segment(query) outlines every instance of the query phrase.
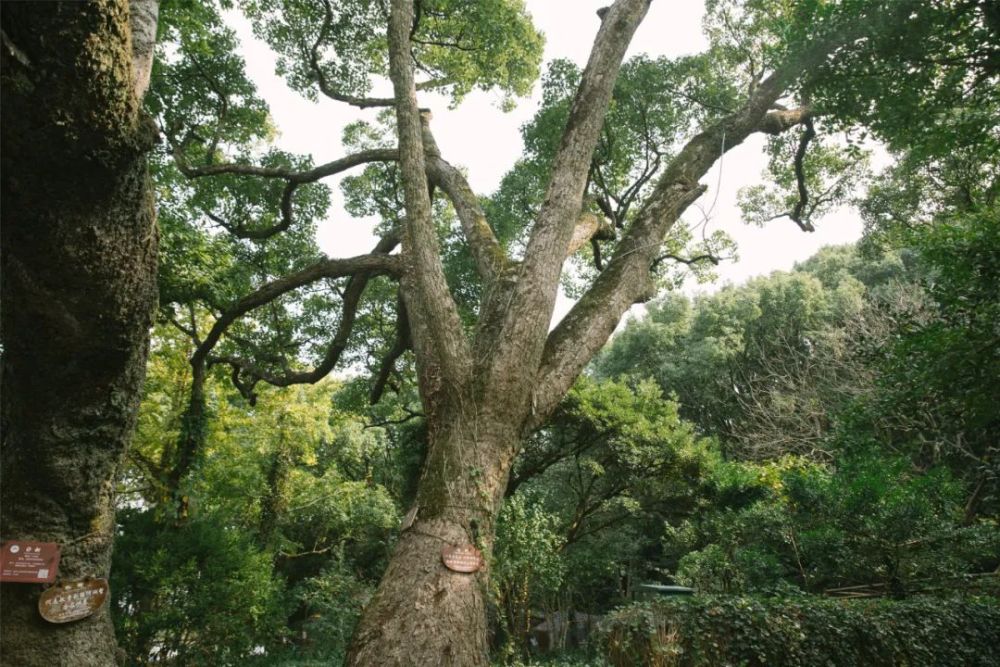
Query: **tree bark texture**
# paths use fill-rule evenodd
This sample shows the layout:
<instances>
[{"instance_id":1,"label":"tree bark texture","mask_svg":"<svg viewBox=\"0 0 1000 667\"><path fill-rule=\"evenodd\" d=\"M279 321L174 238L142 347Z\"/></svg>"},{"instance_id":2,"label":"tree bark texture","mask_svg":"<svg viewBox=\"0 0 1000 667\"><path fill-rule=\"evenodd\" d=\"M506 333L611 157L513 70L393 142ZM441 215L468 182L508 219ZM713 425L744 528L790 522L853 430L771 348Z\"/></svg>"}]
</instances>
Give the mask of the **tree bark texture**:
<instances>
[{"instance_id":1,"label":"tree bark texture","mask_svg":"<svg viewBox=\"0 0 1000 667\"><path fill-rule=\"evenodd\" d=\"M153 125L141 112L140 98L148 75L157 2L135 2L142 39L133 44L130 6L126 0L95 0L91 2L5 3L3 8L2 141L2 343L2 537L59 543L62 550L59 578L108 577L114 529L113 483L133 430L143 382L151 321L156 299L156 217L144 158L156 138ZM6 665L108 666L116 663L116 647L108 604L88 619L61 625L47 624L36 611L42 585L3 583L0 622L0 654Z\"/></svg>"},{"instance_id":2,"label":"tree bark texture","mask_svg":"<svg viewBox=\"0 0 1000 667\"><path fill-rule=\"evenodd\" d=\"M460 667L489 665L486 619L490 564L494 526L518 440L514 422L501 423L471 402L460 406L431 430L428 456L418 487L413 524L403 530L387 570L356 631L346 664L353 665L405 666L426 665ZM485 556L484 568L472 574L451 571L443 564L442 551L449 546L475 545Z\"/></svg>"}]
</instances>

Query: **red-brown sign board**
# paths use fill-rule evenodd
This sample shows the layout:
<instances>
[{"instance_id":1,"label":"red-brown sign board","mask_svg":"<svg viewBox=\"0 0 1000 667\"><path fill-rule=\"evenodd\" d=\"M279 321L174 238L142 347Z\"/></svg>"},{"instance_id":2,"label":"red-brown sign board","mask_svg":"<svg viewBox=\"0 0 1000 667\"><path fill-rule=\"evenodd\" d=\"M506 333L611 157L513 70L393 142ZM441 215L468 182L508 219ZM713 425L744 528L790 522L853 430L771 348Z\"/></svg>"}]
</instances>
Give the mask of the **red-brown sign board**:
<instances>
[{"instance_id":1,"label":"red-brown sign board","mask_svg":"<svg viewBox=\"0 0 1000 667\"><path fill-rule=\"evenodd\" d=\"M17 540L6 540L0 543L0 581L23 583L53 583L56 579L60 553L60 549L57 543L38 542Z\"/></svg>"},{"instance_id":2,"label":"red-brown sign board","mask_svg":"<svg viewBox=\"0 0 1000 667\"><path fill-rule=\"evenodd\" d=\"M106 579L85 579L83 580L63 582L44 591L40 597L38 603L39 614L47 621L53 623L66 623L82 619L91 615L103 605L108 596L108 584Z\"/></svg>"},{"instance_id":3,"label":"red-brown sign board","mask_svg":"<svg viewBox=\"0 0 1000 667\"><path fill-rule=\"evenodd\" d=\"M450 546L443 549L442 554L442 560L446 567L453 571L463 573L473 573L479 570L483 564L483 557L481 552L472 545L463 545L459 546Z\"/></svg>"}]
</instances>

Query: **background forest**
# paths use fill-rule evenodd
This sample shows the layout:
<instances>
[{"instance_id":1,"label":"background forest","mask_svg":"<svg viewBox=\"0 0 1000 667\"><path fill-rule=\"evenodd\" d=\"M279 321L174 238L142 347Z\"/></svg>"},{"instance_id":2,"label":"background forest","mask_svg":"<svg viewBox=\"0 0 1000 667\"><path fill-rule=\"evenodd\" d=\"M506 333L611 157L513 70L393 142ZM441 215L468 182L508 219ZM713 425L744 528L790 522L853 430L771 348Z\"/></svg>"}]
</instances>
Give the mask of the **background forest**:
<instances>
[{"instance_id":1,"label":"background forest","mask_svg":"<svg viewBox=\"0 0 1000 667\"><path fill-rule=\"evenodd\" d=\"M677 57L624 56L649 3L623 0L597 13L591 67L556 58L542 66L542 38L519 0L315 0L165 0L160 2L152 72L128 104L143 104L157 141L126 151L137 202L156 206L159 242L156 315L135 435L125 454L130 419L124 391L117 393L124 433L97 463L114 473L113 511L101 515L114 542L110 581L113 634L93 640L127 665L317 665L444 660L496 665L991 665L1000 635L1000 11L976 0L706 0L706 51ZM766 138L765 180L738 193L744 223L808 232L851 211L865 223L858 243L824 248L792 269L696 293L739 249L723 230L706 231L719 182L707 185L708 169L754 134ZM461 169L443 158L416 92L456 106L473 91L490 91L508 109L541 78L541 104L522 130L524 152L491 194L475 194ZM268 105L249 77L228 17L237 10L276 55L278 74L308 101L323 97L364 111L341 135L344 156L322 164L280 149ZM67 563L99 572L110 545L93 547L92 563L72 551L90 510L72 508L84 465L67 465L78 435L47 426L59 458L36 468L62 517ZM31 60L7 42L40 54L24 15L5 13L4 62L22 111L32 106ZM374 229L369 255L328 258L316 238L334 207ZM487 566L464 579L443 570L440 542L481 547ZM30 493L5 480L18 530L36 531ZM4 459L7 481L29 479L26 430ZM688 586L691 598L658 599L647 584ZM24 587L5 632L35 612ZM559 290L576 302L558 324L551 318ZM33 349L23 322L6 356ZM623 314L639 302L646 306L603 345ZM103 432L92 427L87 446L101 453ZM18 201L29 210L46 199L37 193ZM4 404L12 425L30 421ZM141 366L144 338L130 341ZM4 194L30 191L14 179ZM398 643L412 634L413 656Z\"/></svg>"},{"instance_id":2,"label":"background forest","mask_svg":"<svg viewBox=\"0 0 1000 667\"><path fill-rule=\"evenodd\" d=\"M994 590L1000 548L997 444L1000 364L1000 221L995 127L988 141L950 151L899 149L894 166L856 188L831 194L831 203L855 203L866 221L866 237L855 246L829 247L795 268L694 298L668 292L614 338L564 400L550 423L528 440L515 463L498 523L490 620L497 660L517 660L539 652L539 643L574 645L568 626L531 633L547 614L601 614L636 599L642 583L678 583L703 594L814 597L831 592L895 597ZM162 301L137 434L119 484L121 505L112 584L118 638L131 660L207 664L328 664L342 659L359 613L381 576L419 475L426 435L409 352L400 355L390 283L377 277L357 308L354 343L344 348L353 371L312 385L246 387L219 362L192 376L192 365L226 302L263 276L287 273L318 254L308 224L263 243L201 229L188 221L202 199L240 202L214 182L179 197L184 166L165 155L155 164L163 190L160 218L165 249L161 279ZM273 302L233 326L222 346L254 351L256 363L281 367L280 355L303 355L332 325L321 289ZM504 213L530 205L575 77L573 65L556 62L545 77L546 103L523 131L529 155L483 203L501 234L517 244L515 221ZM371 166L341 186L350 211L388 215L395 208L392 166ZM626 134L620 154L602 156L607 175L626 182L644 143ZM859 162L860 148L847 144L813 151L813 175ZM647 83L654 69L696 67L698 62L660 63L639 59L625 65L621 95ZM782 204L780 190L755 189L742 194L748 220ZM180 31L176 34L193 58L163 65L165 82L195 66L205 45ZM446 262L461 300L463 285L476 289L464 254L446 249ZM344 141L360 150L381 142L378 127L360 124L350 127ZM312 185L296 199L300 215L318 214L324 203L322 187ZM184 109L176 92L152 102L169 118ZM228 34L203 16L203 40ZM626 131L639 122L624 106L615 118ZM777 139L773 149L779 173L789 144ZM248 104L249 126L259 132L261 111ZM203 413L192 414L192 387L203 395ZM347 295L352 285L330 281L328 289ZM266 159L283 165L293 158L272 151ZM193 430L203 444L186 456ZM688 266L682 267L663 281L681 281ZM712 264L694 263L695 277Z\"/></svg>"}]
</instances>

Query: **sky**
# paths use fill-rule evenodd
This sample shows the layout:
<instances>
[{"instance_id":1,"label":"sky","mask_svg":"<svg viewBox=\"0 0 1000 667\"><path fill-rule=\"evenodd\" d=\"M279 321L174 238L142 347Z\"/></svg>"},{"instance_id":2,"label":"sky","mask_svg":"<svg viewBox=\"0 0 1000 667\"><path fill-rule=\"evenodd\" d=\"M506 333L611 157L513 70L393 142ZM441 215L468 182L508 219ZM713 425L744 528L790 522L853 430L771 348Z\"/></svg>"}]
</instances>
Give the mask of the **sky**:
<instances>
[{"instance_id":1,"label":"sky","mask_svg":"<svg viewBox=\"0 0 1000 667\"><path fill-rule=\"evenodd\" d=\"M756 135L726 154L703 179L709 190L696 204L709 213L708 233L721 228L737 241L738 259L725 262L715 271L720 278L712 285L696 285L692 279L683 289L689 293L708 292L727 282L739 283L754 276L787 269L815 253L821 246L854 242L861 234L861 221L852 210L840 210L817 222L817 231L805 234L789 219L777 219L761 229L744 224L735 202L739 188L760 182L765 162L763 136ZM457 109L449 109L445 97L423 94L419 103L432 109L434 133L443 156L451 163L466 169L471 187L480 195L491 193L521 153L522 144L519 129L539 109L540 85L536 83L531 99L521 100L514 112L499 111L499 95L477 92L469 95ZM374 117L375 111L361 111L323 98L316 104L291 91L274 72L276 60L266 44L256 39L241 16L232 14L231 21L241 39L249 73L270 106L279 134L278 145L288 151L311 154L317 164L344 156L340 141L342 127L360 117ZM546 39L544 59L567 58L584 65L600 22L595 12L609 0L526 0L526 7ZM643 53L675 57L702 51L707 44L701 31L702 4L699 0L665 1L653 2L631 45L627 56ZM334 192L330 217L319 225L318 235L321 248L332 257L350 256L369 252L376 242L371 233L375 220L353 220L342 211L338 180L327 179ZM561 296L554 317L558 321L572 302ZM688 223L702 218L698 206L688 209Z\"/></svg>"}]
</instances>

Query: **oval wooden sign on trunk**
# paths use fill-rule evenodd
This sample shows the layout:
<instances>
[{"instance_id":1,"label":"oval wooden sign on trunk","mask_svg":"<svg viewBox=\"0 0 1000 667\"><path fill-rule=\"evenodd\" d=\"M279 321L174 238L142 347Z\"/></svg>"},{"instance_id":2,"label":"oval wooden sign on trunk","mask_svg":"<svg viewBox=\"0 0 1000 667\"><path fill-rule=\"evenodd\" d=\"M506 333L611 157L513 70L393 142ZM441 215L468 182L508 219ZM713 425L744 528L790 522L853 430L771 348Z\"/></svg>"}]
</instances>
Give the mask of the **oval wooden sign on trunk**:
<instances>
[{"instance_id":1,"label":"oval wooden sign on trunk","mask_svg":"<svg viewBox=\"0 0 1000 667\"><path fill-rule=\"evenodd\" d=\"M85 618L96 612L106 601L108 594L108 584L106 579L86 579L82 580L63 582L44 591L39 599L38 608L42 618L51 623L67 623Z\"/></svg>"},{"instance_id":2,"label":"oval wooden sign on trunk","mask_svg":"<svg viewBox=\"0 0 1000 667\"><path fill-rule=\"evenodd\" d=\"M463 573L473 573L479 570L483 564L483 557L481 552L470 544L458 546L450 546L443 549L442 554L442 560L446 567L453 571Z\"/></svg>"}]
</instances>

